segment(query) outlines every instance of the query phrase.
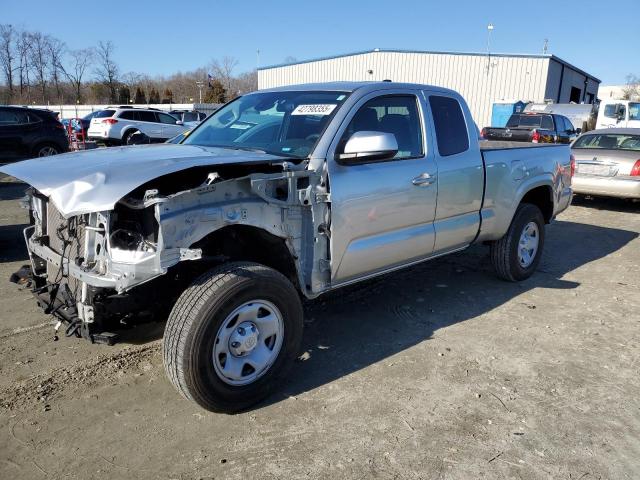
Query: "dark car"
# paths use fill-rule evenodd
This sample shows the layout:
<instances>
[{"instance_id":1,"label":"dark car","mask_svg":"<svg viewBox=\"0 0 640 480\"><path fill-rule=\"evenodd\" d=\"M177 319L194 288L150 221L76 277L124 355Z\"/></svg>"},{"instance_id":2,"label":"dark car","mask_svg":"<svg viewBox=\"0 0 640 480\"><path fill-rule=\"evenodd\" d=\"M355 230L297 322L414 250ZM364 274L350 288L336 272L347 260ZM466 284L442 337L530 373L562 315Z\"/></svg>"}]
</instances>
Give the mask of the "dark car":
<instances>
[{"instance_id":1,"label":"dark car","mask_svg":"<svg viewBox=\"0 0 640 480\"><path fill-rule=\"evenodd\" d=\"M69 145L64 126L56 118L56 113L51 111L19 107L0 106L0 162L36 157L50 156L68 151Z\"/></svg>"},{"instance_id":2,"label":"dark car","mask_svg":"<svg viewBox=\"0 0 640 480\"><path fill-rule=\"evenodd\" d=\"M576 129L568 118L561 115L554 114L526 113L520 113L511 115L505 128L487 127L482 129L481 136L487 140L517 141L522 142L570 144L579 134L581 129Z\"/></svg>"}]
</instances>

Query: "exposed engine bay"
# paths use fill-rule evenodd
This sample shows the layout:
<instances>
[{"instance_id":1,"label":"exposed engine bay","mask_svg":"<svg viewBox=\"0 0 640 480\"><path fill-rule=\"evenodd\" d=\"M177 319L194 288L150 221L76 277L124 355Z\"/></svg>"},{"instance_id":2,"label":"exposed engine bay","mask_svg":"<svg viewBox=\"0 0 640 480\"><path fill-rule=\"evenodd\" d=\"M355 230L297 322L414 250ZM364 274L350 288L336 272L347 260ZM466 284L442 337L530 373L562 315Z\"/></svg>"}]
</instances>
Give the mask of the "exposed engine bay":
<instances>
[{"instance_id":1,"label":"exposed engine bay","mask_svg":"<svg viewBox=\"0 0 640 480\"><path fill-rule=\"evenodd\" d=\"M64 325L66 335L84 337L94 342L112 344L118 338L112 331L129 324L153 318L159 312L169 308L172 302L196 276L219 263L238 257L276 265L286 272L306 297L315 297L329 286L328 254L329 216L327 187L323 175L307 169L305 165L281 161L275 162L192 167L149 180L118 200L112 209L64 216L51 199L34 188L28 190L24 203L29 210L32 224L24 230L32 267L17 274L21 283L29 282L40 306L59 320L58 327Z\"/></svg>"}]
</instances>

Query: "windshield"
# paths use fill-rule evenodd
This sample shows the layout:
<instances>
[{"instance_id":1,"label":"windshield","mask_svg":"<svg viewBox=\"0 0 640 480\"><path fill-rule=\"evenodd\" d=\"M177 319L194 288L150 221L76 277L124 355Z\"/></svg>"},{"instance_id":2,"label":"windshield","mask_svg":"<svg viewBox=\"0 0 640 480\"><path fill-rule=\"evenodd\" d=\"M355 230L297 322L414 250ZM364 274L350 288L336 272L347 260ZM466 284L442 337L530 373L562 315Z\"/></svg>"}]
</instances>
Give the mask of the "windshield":
<instances>
[{"instance_id":1,"label":"windshield","mask_svg":"<svg viewBox=\"0 0 640 480\"><path fill-rule=\"evenodd\" d=\"M612 134L593 134L589 135L583 135L575 142L572 148L579 149L597 149L620 150L640 151L640 135Z\"/></svg>"},{"instance_id":2,"label":"windshield","mask_svg":"<svg viewBox=\"0 0 640 480\"><path fill-rule=\"evenodd\" d=\"M297 158L305 158L310 154L330 120L348 96L348 92L304 91L273 92L257 93L241 97L223 107L208 118L189 136L181 143L204 146L224 147L238 149L257 150L276 155Z\"/></svg>"},{"instance_id":3,"label":"windshield","mask_svg":"<svg viewBox=\"0 0 640 480\"><path fill-rule=\"evenodd\" d=\"M640 103L631 103L631 101L628 105L629 109L629 120L640 120Z\"/></svg>"}]
</instances>

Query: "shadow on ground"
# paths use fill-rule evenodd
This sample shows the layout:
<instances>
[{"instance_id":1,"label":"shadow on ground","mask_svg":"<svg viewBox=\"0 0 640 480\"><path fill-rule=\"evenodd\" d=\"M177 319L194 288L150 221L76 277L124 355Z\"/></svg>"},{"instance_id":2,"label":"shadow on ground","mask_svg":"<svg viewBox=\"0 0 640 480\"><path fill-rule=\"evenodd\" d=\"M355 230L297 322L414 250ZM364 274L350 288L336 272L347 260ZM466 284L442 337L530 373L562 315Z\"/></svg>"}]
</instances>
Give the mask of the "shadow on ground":
<instances>
[{"instance_id":1,"label":"shadow on ground","mask_svg":"<svg viewBox=\"0 0 640 480\"><path fill-rule=\"evenodd\" d=\"M288 395L295 395L335 380L431 338L435 330L480 316L534 288L557 289L572 289L578 287L577 283L561 279L567 273L606 256L620 249L639 235L635 232L571 222L558 221L548 229L543 260L537 273L524 282L512 283L501 281L495 277L488 256L488 247L476 246L464 252L439 259L346 290L338 290L309 304L306 309L304 347L310 358L297 365L285 390ZM277 395L267 402L277 401L282 397Z\"/></svg>"},{"instance_id":2,"label":"shadow on ground","mask_svg":"<svg viewBox=\"0 0 640 480\"><path fill-rule=\"evenodd\" d=\"M625 213L636 213L640 214L640 201L636 200L607 197L595 197L580 195L574 195L572 202L573 205L603 210L615 211Z\"/></svg>"},{"instance_id":3,"label":"shadow on ground","mask_svg":"<svg viewBox=\"0 0 640 480\"><path fill-rule=\"evenodd\" d=\"M638 233L626 230L558 220L548 228L544 255L538 272L525 282L509 283L496 278L488 259L488 246L475 246L464 252L448 256L353 286L337 290L305 305L305 331L303 345L306 360L296 363L289 381L282 391L289 395L296 395L333 381L377 362L431 338L436 330L480 316L535 288L574 290L579 284L563 279L566 274L619 250L637 237ZM0 254L2 261L27 259L22 236L23 225L0 226L0 241L10 246ZM123 343L139 344L161 338L165 322L155 322L118 332ZM586 207L638 213L638 204L610 199L581 199L575 203ZM0 187L0 199L20 198L24 191L23 183ZM282 400L282 394L276 394L265 402L273 403Z\"/></svg>"},{"instance_id":4,"label":"shadow on ground","mask_svg":"<svg viewBox=\"0 0 640 480\"><path fill-rule=\"evenodd\" d=\"M287 385L277 393L256 408L283 400L283 395L296 395L328 383L389 357L431 338L436 330L480 316L512 300L525 292L535 288L572 290L580 284L562 279L566 274L619 250L638 236L636 232L564 221L558 221L548 227L544 256L537 273L524 282L510 283L497 279L488 258L488 246L475 246L463 252L427 262L417 266L327 294L305 305L304 361L296 363ZM164 323L156 323L146 327L142 325L127 332L121 332L123 342L139 344L161 337Z\"/></svg>"},{"instance_id":5,"label":"shadow on ground","mask_svg":"<svg viewBox=\"0 0 640 480\"><path fill-rule=\"evenodd\" d=\"M19 199L25 196L25 190L29 187L25 184L20 182L16 182L2 181L0 184L0 201L7 200L14 200Z\"/></svg>"}]
</instances>

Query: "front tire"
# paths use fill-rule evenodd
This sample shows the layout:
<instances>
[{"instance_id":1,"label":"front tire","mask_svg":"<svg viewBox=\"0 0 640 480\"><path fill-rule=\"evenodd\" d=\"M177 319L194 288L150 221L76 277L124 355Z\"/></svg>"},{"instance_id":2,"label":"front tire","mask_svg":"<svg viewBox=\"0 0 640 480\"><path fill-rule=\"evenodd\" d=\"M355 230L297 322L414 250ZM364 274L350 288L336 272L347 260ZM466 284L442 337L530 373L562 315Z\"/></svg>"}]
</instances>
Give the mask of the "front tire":
<instances>
[{"instance_id":1,"label":"front tire","mask_svg":"<svg viewBox=\"0 0 640 480\"><path fill-rule=\"evenodd\" d=\"M536 269L539 263L544 245L545 235L545 222L542 213L538 207L532 204L524 203L519 205L507 233L499 240L492 243L490 253L491 260L497 274L502 279L513 282L524 280L530 277Z\"/></svg>"},{"instance_id":2,"label":"front tire","mask_svg":"<svg viewBox=\"0 0 640 480\"><path fill-rule=\"evenodd\" d=\"M302 307L299 295L290 281L277 271L255 263L237 262L222 265L209 271L194 281L181 295L173 308L168 320L163 341L164 368L170 380L182 395L210 411L229 413L244 410L268 396L283 379L298 353L302 339L303 319Z\"/></svg>"}]
</instances>

